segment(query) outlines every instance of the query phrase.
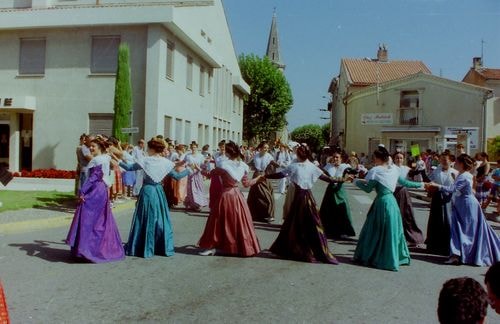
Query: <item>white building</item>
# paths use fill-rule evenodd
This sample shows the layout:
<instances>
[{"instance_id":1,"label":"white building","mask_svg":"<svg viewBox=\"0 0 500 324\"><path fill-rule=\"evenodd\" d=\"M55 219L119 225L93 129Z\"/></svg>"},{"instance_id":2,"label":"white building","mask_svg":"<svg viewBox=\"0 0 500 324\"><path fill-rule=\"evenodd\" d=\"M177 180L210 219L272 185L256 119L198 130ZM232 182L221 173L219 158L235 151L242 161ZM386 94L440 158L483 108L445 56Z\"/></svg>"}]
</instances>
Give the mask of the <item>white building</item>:
<instances>
[{"instance_id":1,"label":"white building","mask_svg":"<svg viewBox=\"0 0 500 324\"><path fill-rule=\"evenodd\" d=\"M133 126L139 126L139 133L133 136L133 141L161 134L184 144L196 140L200 145L209 144L214 148L220 139L241 141L243 96L249 93L249 87L242 79L221 0L203 1L135 0L1 0L0 5L0 112L0 162L7 162L12 170L45 168L72 169L75 165L75 149L80 133L111 133L117 48L120 42L128 42L130 49L131 78L133 93Z\"/></svg>"}]
</instances>

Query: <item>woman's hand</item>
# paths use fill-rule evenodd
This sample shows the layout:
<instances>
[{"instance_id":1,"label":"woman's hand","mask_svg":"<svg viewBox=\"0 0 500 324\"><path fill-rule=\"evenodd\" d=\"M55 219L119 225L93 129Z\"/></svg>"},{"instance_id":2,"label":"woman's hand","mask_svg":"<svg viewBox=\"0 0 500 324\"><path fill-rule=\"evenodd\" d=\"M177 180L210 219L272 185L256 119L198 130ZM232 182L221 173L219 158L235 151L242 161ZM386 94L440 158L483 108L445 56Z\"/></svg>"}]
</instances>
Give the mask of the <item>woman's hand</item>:
<instances>
[{"instance_id":1,"label":"woman's hand","mask_svg":"<svg viewBox=\"0 0 500 324\"><path fill-rule=\"evenodd\" d=\"M79 205L80 204L85 202L85 197L82 195L81 195L78 200Z\"/></svg>"}]
</instances>

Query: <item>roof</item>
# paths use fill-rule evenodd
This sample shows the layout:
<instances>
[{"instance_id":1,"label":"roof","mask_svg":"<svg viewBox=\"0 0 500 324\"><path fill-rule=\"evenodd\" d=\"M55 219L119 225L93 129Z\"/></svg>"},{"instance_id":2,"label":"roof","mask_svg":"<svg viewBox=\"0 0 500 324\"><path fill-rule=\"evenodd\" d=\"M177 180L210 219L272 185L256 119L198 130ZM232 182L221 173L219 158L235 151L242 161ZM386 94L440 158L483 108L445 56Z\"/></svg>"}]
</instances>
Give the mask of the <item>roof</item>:
<instances>
[{"instance_id":1,"label":"roof","mask_svg":"<svg viewBox=\"0 0 500 324\"><path fill-rule=\"evenodd\" d=\"M474 71L478 72L477 73L487 80L500 80L500 69L485 68L481 68Z\"/></svg>"},{"instance_id":2,"label":"roof","mask_svg":"<svg viewBox=\"0 0 500 324\"><path fill-rule=\"evenodd\" d=\"M423 79L434 84L438 84L452 88L459 89L466 91L479 93L483 93L486 97L490 97L494 91L491 89L463 82L456 81L426 73L421 72L415 74L409 75L402 78L397 79L378 84L378 85L375 84L364 88L354 92L349 99L352 100L356 98L365 96L370 94L389 89L395 87L399 87L403 83L410 82L419 79Z\"/></svg>"},{"instance_id":3,"label":"roof","mask_svg":"<svg viewBox=\"0 0 500 324\"><path fill-rule=\"evenodd\" d=\"M341 65L343 65L347 71L349 83L356 86L366 86L370 85L402 78L413 74L420 73L431 74L431 72L425 64L421 61L413 61L397 60L385 62L381 62L376 60L366 59L342 59Z\"/></svg>"}]
</instances>

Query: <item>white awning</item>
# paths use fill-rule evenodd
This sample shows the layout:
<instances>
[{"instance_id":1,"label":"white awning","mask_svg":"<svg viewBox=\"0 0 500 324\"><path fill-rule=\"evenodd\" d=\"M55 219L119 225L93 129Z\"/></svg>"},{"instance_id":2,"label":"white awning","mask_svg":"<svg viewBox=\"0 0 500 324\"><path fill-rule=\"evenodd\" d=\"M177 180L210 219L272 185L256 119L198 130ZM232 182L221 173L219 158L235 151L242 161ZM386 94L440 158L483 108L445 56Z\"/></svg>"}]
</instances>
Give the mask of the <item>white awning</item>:
<instances>
[{"instance_id":1,"label":"white awning","mask_svg":"<svg viewBox=\"0 0 500 324\"><path fill-rule=\"evenodd\" d=\"M16 96L4 95L0 94L0 112L10 112L31 113L36 110L36 97L30 96Z\"/></svg>"},{"instance_id":2,"label":"white awning","mask_svg":"<svg viewBox=\"0 0 500 324\"><path fill-rule=\"evenodd\" d=\"M379 130L382 132L432 132L437 133L441 132L441 127L437 126L401 126L399 127L383 127Z\"/></svg>"}]
</instances>

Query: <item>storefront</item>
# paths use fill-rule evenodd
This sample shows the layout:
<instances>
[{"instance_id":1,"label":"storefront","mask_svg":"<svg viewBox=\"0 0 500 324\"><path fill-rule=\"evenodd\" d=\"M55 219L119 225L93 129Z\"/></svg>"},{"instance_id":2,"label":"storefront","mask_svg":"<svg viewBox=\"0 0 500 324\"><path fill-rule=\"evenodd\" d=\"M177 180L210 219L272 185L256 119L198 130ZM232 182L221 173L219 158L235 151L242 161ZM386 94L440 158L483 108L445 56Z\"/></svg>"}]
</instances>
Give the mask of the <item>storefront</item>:
<instances>
[{"instance_id":1,"label":"storefront","mask_svg":"<svg viewBox=\"0 0 500 324\"><path fill-rule=\"evenodd\" d=\"M409 152L412 145L417 145L418 143L421 152L427 150L427 149L436 150L436 141L439 136L441 129L440 127L421 127L416 128L388 127L383 127L381 130L382 138L382 142L389 147L390 152L402 151L403 152Z\"/></svg>"},{"instance_id":2,"label":"storefront","mask_svg":"<svg viewBox=\"0 0 500 324\"><path fill-rule=\"evenodd\" d=\"M8 166L11 171L31 170L33 157L33 115L36 109L36 98L28 96L22 97L0 96L0 164Z\"/></svg>"}]
</instances>

